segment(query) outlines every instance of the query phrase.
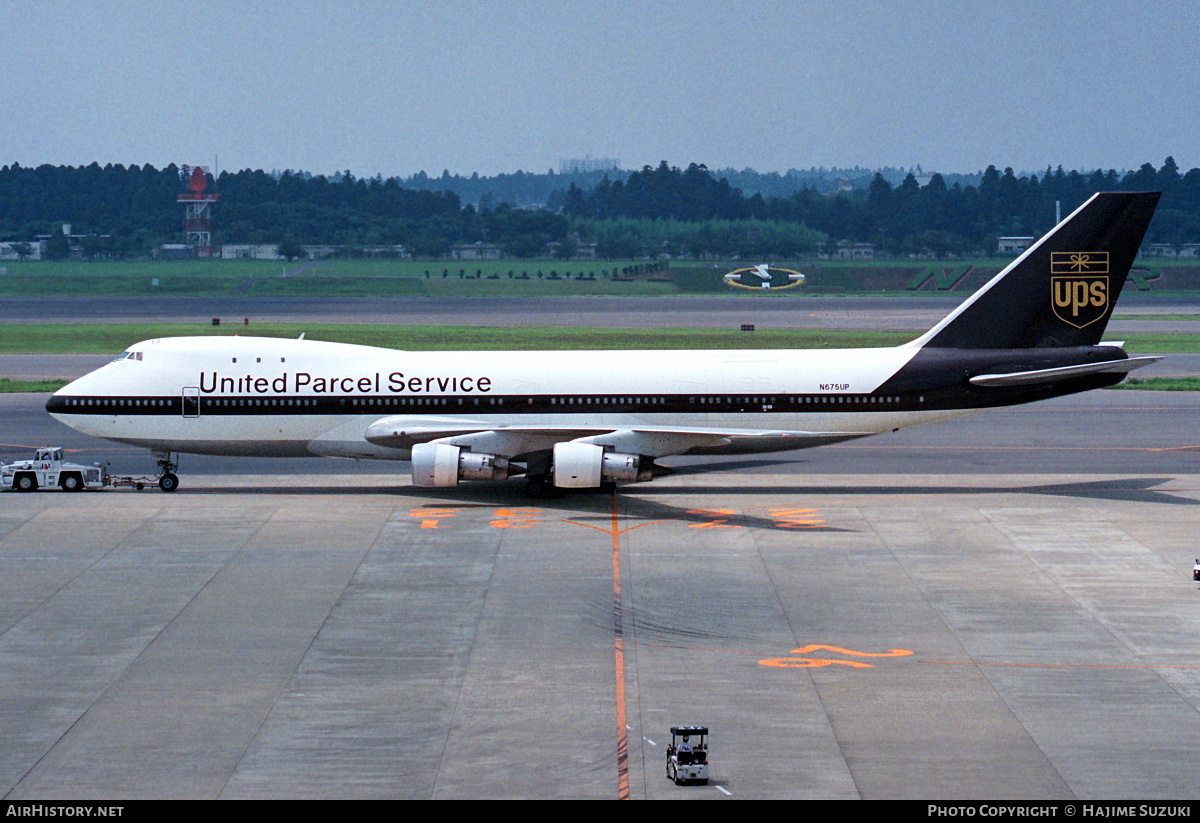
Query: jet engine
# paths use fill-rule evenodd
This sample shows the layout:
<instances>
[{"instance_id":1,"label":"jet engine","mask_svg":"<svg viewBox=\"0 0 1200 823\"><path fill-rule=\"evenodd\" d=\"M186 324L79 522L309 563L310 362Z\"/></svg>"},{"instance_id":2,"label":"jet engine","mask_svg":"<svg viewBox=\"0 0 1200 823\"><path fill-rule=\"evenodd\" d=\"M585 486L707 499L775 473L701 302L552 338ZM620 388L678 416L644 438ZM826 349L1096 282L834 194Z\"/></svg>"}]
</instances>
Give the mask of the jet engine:
<instances>
[{"instance_id":1,"label":"jet engine","mask_svg":"<svg viewBox=\"0 0 1200 823\"><path fill-rule=\"evenodd\" d=\"M567 442L555 444L553 451L553 481L555 486L561 488L597 488L604 482L632 482L651 479L653 473L648 469L643 471L641 456L607 451L601 446L589 443Z\"/></svg>"},{"instance_id":2,"label":"jet engine","mask_svg":"<svg viewBox=\"0 0 1200 823\"><path fill-rule=\"evenodd\" d=\"M412 447L412 475L414 487L441 487L456 486L460 480L506 480L509 475L509 462L507 458L489 454L469 452L455 446L443 444L419 444Z\"/></svg>"}]
</instances>

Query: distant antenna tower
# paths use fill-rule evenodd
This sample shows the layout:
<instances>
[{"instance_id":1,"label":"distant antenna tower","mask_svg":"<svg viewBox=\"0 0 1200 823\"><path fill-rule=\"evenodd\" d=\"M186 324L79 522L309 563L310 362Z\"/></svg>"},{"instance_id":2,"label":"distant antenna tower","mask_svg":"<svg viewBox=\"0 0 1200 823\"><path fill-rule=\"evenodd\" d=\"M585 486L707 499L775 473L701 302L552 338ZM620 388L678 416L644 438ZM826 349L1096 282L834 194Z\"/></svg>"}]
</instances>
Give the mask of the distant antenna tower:
<instances>
[{"instance_id":1,"label":"distant antenna tower","mask_svg":"<svg viewBox=\"0 0 1200 823\"><path fill-rule=\"evenodd\" d=\"M198 258L208 258L212 257L211 232L211 220L212 206L220 197L214 192L205 193L208 186L208 167L196 166L192 170L186 184L187 191L177 195L177 203L185 205L185 223L186 243L192 246L194 256Z\"/></svg>"}]
</instances>

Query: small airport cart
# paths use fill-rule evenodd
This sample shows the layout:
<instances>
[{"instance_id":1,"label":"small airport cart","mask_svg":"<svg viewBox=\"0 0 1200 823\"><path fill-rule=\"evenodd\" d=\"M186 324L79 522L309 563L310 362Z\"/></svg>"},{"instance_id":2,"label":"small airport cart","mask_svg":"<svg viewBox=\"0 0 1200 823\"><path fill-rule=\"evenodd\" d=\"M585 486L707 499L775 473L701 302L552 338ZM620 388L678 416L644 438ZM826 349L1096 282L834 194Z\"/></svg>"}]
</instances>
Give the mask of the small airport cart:
<instances>
[{"instance_id":1,"label":"small airport cart","mask_svg":"<svg viewBox=\"0 0 1200 823\"><path fill-rule=\"evenodd\" d=\"M672 741L667 750L666 775L677 785L688 782L708 783L708 748L707 744L708 728L701 726L671 726Z\"/></svg>"}]
</instances>

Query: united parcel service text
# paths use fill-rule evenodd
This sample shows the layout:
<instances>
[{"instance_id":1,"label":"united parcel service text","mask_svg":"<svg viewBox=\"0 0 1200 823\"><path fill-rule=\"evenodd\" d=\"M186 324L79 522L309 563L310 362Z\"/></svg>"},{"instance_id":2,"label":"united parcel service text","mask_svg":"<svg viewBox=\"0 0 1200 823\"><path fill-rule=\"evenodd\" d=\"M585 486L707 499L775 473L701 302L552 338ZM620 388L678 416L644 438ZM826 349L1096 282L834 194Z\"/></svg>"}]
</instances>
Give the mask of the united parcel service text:
<instances>
[{"instance_id":1,"label":"united parcel service text","mask_svg":"<svg viewBox=\"0 0 1200 823\"><path fill-rule=\"evenodd\" d=\"M228 376L219 373L201 371L199 389L204 394L299 394L303 393L326 394L379 394L385 392L392 394L485 394L491 391L492 381L488 376L408 376L400 372L392 372L385 377L379 373L355 376L335 375L314 375L306 372L284 373L274 377L256 377L252 375Z\"/></svg>"}]
</instances>

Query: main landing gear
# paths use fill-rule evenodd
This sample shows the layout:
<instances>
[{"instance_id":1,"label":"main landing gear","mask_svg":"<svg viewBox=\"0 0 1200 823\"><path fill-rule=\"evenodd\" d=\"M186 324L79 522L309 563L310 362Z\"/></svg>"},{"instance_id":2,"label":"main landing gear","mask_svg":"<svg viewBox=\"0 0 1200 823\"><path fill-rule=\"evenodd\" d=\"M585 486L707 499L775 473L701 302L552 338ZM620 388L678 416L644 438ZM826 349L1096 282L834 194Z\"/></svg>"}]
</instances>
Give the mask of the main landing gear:
<instances>
[{"instance_id":1,"label":"main landing gear","mask_svg":"<svg viewBox=\"0 0 1200 823\"><path fill-rule=\"evenodd\" d=\"M550 475L532 475L527 477L526 496L531 499L541 499L556 498L562 495L563 490L556 487Z\"/></svg>"},{"instance_id":2,"label":"main landing gear","mask_svg":"<svg viewBox=\"0 0 1200 823\"><path fill-rule=\"evenodd\" d=\"M178 488L179 480L175 472L178 468L177 456L169 452L153 452L158 465L158 487L165 492L173 492Z\"/></svg>"},{"instance_id":3,"label":"main landing gear","mask_svg":"<svg viewBox=\"0 0 1200 823\"><path fill-rule=\"evenodd\" d=\"M564 491L554 485L552 477L547 475L532 475L527 478L526 496L532 499L542 499L561 496ZM610 494L615 492L618 485L614 482L605 481L595 488L578 489L573 491L596 492L603 494Z\"/></svg>"}]
</instances>

